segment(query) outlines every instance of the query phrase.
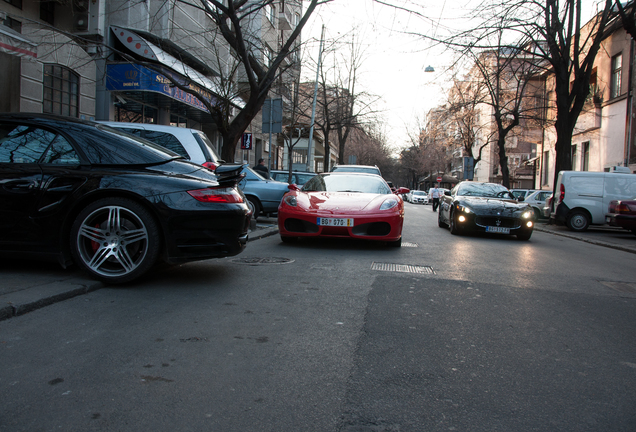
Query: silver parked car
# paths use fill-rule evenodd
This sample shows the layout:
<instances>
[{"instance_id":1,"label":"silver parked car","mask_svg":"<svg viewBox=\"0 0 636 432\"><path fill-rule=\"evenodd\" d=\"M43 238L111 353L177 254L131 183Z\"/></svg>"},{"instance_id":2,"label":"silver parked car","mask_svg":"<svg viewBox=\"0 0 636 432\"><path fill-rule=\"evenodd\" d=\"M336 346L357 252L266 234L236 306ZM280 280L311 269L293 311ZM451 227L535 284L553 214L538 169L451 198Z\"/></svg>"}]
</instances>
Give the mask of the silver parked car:
<instances>
[{"instance_id":1,"label":"silver parked car","mask_svg":"<svg viewBox=\"0 0 636 432\"><path fill-rule=\"evenodd\" d=\"M139 123L113 122L99 122L114 128L151 141L180 155L193 162L208 168L214 170L224 162L218 155L212 143L204 132L194 129L173 126Z\"/></svg>"},{"instance_id":2,"label":"silver parked car","mask_svg":"<svg viewBox=\"0 0 636 432\"><path fill-rule=\"evenodd\" d=\"M524 202L532 207L535 215L535 220L537 220L543 216L543 208L545 207L547 199L552 195L552 192L550 191L537 190L532 192L524 198Z\"/></svg>"},{"instance_id":3,"label":"silver parked car","mask_svg":"<svg viewBox=\"0 0 636 432\"><path fill-rule=\"evenodd\" d=\"M242 173L246 175L238 184L239 188L242 190L248 201L248 205L252 211L254 219L261 214L277 213L279 205L284 194L289 191L289 183L264 178L256 171L245 164Z\"/></svg>"}]
</instances>

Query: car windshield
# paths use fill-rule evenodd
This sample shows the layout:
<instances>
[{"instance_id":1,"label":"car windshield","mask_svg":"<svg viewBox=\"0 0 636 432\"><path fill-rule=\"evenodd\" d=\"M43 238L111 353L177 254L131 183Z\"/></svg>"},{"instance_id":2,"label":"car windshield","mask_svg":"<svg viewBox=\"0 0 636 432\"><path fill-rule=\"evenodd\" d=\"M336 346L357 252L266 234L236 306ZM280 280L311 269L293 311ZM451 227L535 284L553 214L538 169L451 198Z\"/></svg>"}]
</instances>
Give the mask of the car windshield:
<instances>
[{"instance_id":1,"label":"car windshield","mask_svg":"<svg viewBox=\"0 0 636 432\"><path fill-rule=\"evenodd\" d=\"M386 194L390 194L391 190L386 183L381 177L373 175L338 175L322 174L314 177L305 184L302 189L305 192L344 192L363 193Z\"/></svg>"},{"instance_id":2,"label":"car windshield","mask_svg":"<svg viewBox=\"0 0 636 432\"><path fill-rule=\"evenodd\" d=\"M352 172L365 173L376 174L380 175L380 173L379 169L374 167L350 166L335 166L333 170L333 171L344 172Z\"/></svg>"},{"instance_id":3,"label":"car windshield","mask_svg":"<svg viewBox=\"0 0 636 432\"><path fill-rule=\"evenodd\" d=\"M427 194L423 191L415 191L414 190L413 195L425 195Z\"/></svg>"},{"instance_id":4,"label":"car windshield","mask_svg":"<svg viewBox=\"0 0 636 432\"><path fill-rule=\"evenodd\" d=\"M511 198L513 197L509 190L502 185L491 183L476 183L466 182L458 187L457 195L464 196L486 197L499 198Z\"/></svg>"}]
</instances>

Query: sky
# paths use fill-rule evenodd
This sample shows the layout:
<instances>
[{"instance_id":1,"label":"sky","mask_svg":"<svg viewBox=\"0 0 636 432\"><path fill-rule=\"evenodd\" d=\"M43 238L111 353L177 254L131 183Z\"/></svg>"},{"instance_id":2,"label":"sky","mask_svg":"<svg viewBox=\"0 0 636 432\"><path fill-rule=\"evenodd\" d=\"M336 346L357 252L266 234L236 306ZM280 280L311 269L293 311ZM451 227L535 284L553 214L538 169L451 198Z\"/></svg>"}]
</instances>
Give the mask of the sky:
<instances>
[{"instance_id":1,"label":"sky","mask_svg":"<svg viewBox=\"0 0 636 432\"><path fill-rule=\"evenodd\" d=\"M333 38L346 34L354 29L363 44L364 58L357 81L363 90L380 97L378 108L386 125L385 132L389 146L398 150L411 145L411 137L416 136L426 112L442 103L444 93L440 90L448 79L445 69L452 63L453 57L421 36L407 34L407 32L433 36L443 34L465 11L457 7L462 2L439 0L424 0L419 2L423 16L414 16L377 3L372 0L336 0L319 7L305 27L302 38L307 42L305 55L317 60L322 25L325 24L325 39ZM304 79L314 81L315 71L303 70ZM432 73L423 71L429 65L436 70ZM399 0L392 3L406 5L407 1Z\"/></svg>"},{"instance_id":2,"label":"sky","mask_svg":"<svg viewBox=\"0 0 636 432\"><path fill-rule=\"evenodd\" d=\"M329 3L319 6L310 18L302 34L305 50L303 54L317 60L322 25L325 24L325 39L335 38L355 30L363 42L365 54L358 78L359 88L381 98L378 108L385 123L385 133L389 146L396 152L411 145L411 139L416 136L429 110L442 104L450 79L449 67L454 61L455 57L441 46L436 46L428 37L433 38L447 35L454 29L471 28L471 20L466 15L470 9L470 0L385 0L411 10L417 8L418 16L384 6L373 0L334 0ZM304 80L311 81L315 80L315 72L307 68L303 70ZM427 66L432 66L436 71L430 74L424 71ZM592 8L592 3L599 0L582 0Z\"/></svg>"}]
</instances>

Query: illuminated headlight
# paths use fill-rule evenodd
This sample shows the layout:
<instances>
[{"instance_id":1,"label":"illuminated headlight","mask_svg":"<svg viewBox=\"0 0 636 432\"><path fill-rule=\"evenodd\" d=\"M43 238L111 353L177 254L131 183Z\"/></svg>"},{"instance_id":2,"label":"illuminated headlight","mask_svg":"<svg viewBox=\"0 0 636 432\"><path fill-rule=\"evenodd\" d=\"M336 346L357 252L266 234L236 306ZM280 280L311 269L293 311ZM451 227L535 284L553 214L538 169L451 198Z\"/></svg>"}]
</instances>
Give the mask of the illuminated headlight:
<instances>
[{"instance_id":1,"label":"illuminated headlight","mask_svg":"<svg viewBox=\"0 0 636 432\"><path fill-rule=\"evenodd\" d=\"M526 224L526 225L528 228L532 228L533 224L533 222L532 221L528 221Z\"/></svg>"},{"instance_id":2,"label":"illuminated headlight","mask_svg":"<svg viewBox=\"0 0 636 432\"><path fill-rule=\"evenodd\" d=\"M464 222L466 221L466 217L462 215L461 214L458 218L459 223L460 222Z\"/></svg>"},{"instance_id":3,"label":"illuminated headlight","mask_svg":"<svg viewBox=\"0 0 636 432\"><path fill-rule=\"evenodd\" d=\"M472 213L472 210L469 208L465 206L460 205L456 205L456 209L461 212L466 213Z\"/></svg>"},{"instance_id":4,"label":"illuminated headlight","mask_svg":"<svg viewBox=\"0 0 636 432\"><path fill-rule=\"evenodd\" d=\"M522 216L523 219L528 219L532 217L534 213L531 211L527 211L523 213Z\"/></svg>"},{"instance_id":5,"label":"illuminated headlight","mask_svg":"<svg viewBox=\"0 0 636 432\"><path fill-rule=\"evenodd\" d=\"M295 207L297 206L297 200L296 196L292 195L288 195L284 197L283 200L286 204L290 206Z\"/></svg>"},{"instance_id":6,"label":"illuminated headlight","mask_svg":"<svg viewBox=\"0 0 636 432\"><path fill-rule=\"evenodd\" d=\"M388 210L393 208L397 206L398 204L398 200L394 198L390 198L386 200L385 200L381 206L380 205L380 210Z\"/></svg>"}]
</instances>

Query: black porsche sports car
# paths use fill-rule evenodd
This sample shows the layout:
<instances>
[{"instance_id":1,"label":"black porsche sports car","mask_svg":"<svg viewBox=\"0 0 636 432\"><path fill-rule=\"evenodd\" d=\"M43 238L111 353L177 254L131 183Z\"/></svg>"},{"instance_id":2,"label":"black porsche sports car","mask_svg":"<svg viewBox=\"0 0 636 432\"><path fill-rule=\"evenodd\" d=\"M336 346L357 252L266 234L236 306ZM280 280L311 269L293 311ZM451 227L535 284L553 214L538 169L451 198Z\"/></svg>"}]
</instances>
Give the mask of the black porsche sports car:
<instances>
[{"instance_id":1,"label":"black porsche sports car","mask_svg":"<svg viewBox=\"0 0 636 432\"><path fill-rule=\"evenodd\" d=\"M110 283L128 282L143 275L158 259L173 263L236 255L246 247L251 213L237 184L242 178L240 165L225 165L213 172L153 143L96 123L71 118L39 114L1 114L0 119L0 253L4 256L55 259L65 267L73 262L97 278Z\"/></svg>"},{"instance_id":2,"label":"black porsche sports car","mask_svg":"<svg viewBox=\"0 0 636 432\"><path fill-rule=\"evenodd\" d=\"M529 240L532 234L534 225L533 211L530 206L517 200L511 192L501 184L464 181L458 184L441 198L438 216L438 225L444 228L449 227L452 234L460 234L468 231L516 235L519 240Z\"/></svg>"}]
</instances>

